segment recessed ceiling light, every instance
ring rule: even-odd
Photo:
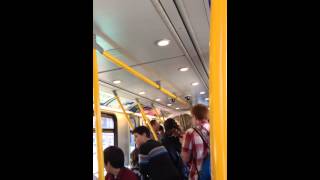
[[[179,71],[184,72],[189,70],[189,68],[187,67],[182,67],[184,68],[179,68]]]
[[[206,92],[203,91],[199,93],[202,95],[206,93]]]
[[[192,86],[196,86],[200,84],[198,82],[194,82],[193,81]]]
[[[208,99],[210,98],[205,98],[206,101],[210,100]]]
[[[166,46],[170,44],[170,40],[166,39],[161,40],[157,41],[157,45],[161,47]]]
[[[160,98],[158,98],[154,100],[158,101],[162,101],[161,100]]]
[[[177,107],[176,110],[179,110],[181,108]]]
[[[122,82],[119,80],[114,80],[113,83],[116,84],[120,84]]]
[[[167,104],[167,106],[172,106],[172,104]]]
[[[145,94],[145,92],[143,91],[138,93],[141,95]]]

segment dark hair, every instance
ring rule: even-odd
[[[179,127],[175,120],[171,118],[167,119],[164,123],[164,126],[166,131],[169,131],[173,129],[179,129]]]
[[[104,150],[104,162],[106,165],[109,161],[111,165],[111,166],[115,168],[123,168],[124,166],[124,155],[123,151],[119,148],[115,146],[110,146]]]
[[[165,131],[165,136],[178,136],[176,137],[180,136],[181,130],[179,126],[175,120],[171,118],[167,119],[164,123]]]
[[[193,105],[191,112],[192,115],[196,117],[195,118],[198,120],[201,120],[208,119],[208,110],[207,106],[206,106],[202,104],[198,104],[194,106]]]
[[[157,121],[155,120],[151,120],[150,123],[152,126],[156,124]]]
[[[139,126],[135,128],[132,132],[133,134],[136,133],[140,135],[141,135],[145,134],[149,139],[150,137],[150,131],[147,127],[143,126]]]
[[[160,124],[159,131],[164,131],[164,129],[162,125],[161,126]]]

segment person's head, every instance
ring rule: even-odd
[[[138,147],[150,139],[150,131],[147,127],[143,126],[139,126],[134,129],[132,133],[133,133],[135,138],[135,142],[137,146]]]
[[[131,164],[133,167],[138,166],[138,160],[139,150],[140,149],[136,148],[130,153]]]
[[[160,135],[163,135],[164,133],[164,129],[162,125],[159,126],[159,131]]]
[[[193,106],[191,110],[192,118],[192,123],[193,125],[197,125],[206,120],[208,120],[208,111],[209,113],[207,106],[206,106],[202,104],[198,104],[194,106]]]
[[[175,134],[179,132],[180,131],[180,127],[179,126],[175,120],[171,118],[167,119],[164,123],[165,131],[167,135],[171,135],[170,136]]]
[[[155,131],[159,131],[160,125],[156,120],[151,120],[150,123]]]
[[[119,148],[115,146],[110,146],[104,150],[104,158],[105,168],[107,172],[113,174],[119,169],[124,167],[124,155],[123,151]]]

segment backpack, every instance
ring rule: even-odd
[[[210,149],[207,142],[205,140],[201,132],[200,132],[195,128],[193,128],[198,135],[199,133],[199,135],[201,138],[204,144],[208,149],[208,153],[206,157],[204,159],[202,163],[201,169],[202,170],[198,171],[196,163],[195,166],[196,170],[198,174],[198,180],[209,180],[211,179],[210,164]]]

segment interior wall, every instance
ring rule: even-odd
[[[122,149],[125,155],[125,165],[126,167],[129,163],[129,145],[130,141],[129,126],[127,121],[125,118],[124,114],[120,113],[115,113],[116,117],[117,117],[118,135],[118,147]]]

